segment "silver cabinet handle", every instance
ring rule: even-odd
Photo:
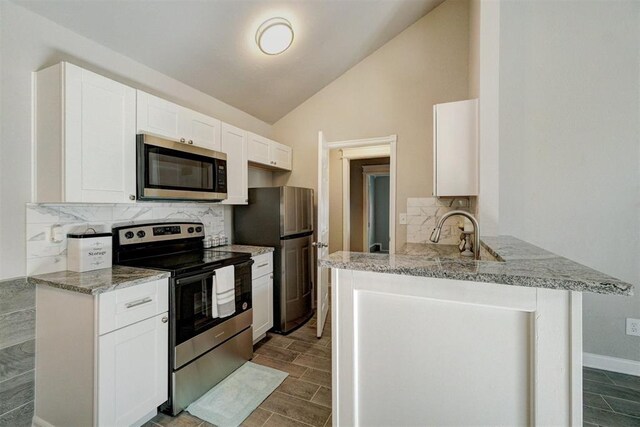
[[[129,199],[131,200],[135,200],[136,196],[135,198],[135,195],[131,194],[130,196],[129,194]]]
[[[145,298],[125,304],[126,309],[127,308],[131,308],[142,305],[147,303],[152,302],[152,298],[149,297],[145,297]]]
[[[259,268],[263,267],[268,266],[269,263],[267,262],[262,264],[261,264],[256,267]]]
[[[163,317],[162,317],[161,321],[163,322],[161,323],[166,323],[168,322],[168,318],[169,317],[165,316]]]
[[[328,245],[324,243],[320,242],[314,242],[313,241],[312,246],[319,248],[329,247],[328,246]]]
[[[180,138],[180,141],[178,142],[185,143],[186,139],[185,141],[185,138]]]
[[[188,143],[188,144],[192,145],[193,144],[193,140],[189,140]]]

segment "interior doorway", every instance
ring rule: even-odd
[[[389,212],[390,184],[389,163],[377,165],[366,165],[362,167],[363,182],[362,227],[362,252],[372,252],[389,253],[389,242],[390,238],[389,227]],[[352,229],[351,241],[353,245],[357,240],[357,236],[354,232],[357,228],[355,225]],[[352,210],[352,221],[357,217]],[[351,185],[354,186],[353,180]]]
[[[394,223],[395,213],[391,211],[395,201],[395,188],[392,183],[394,177],[391,165],[391,145],[376,145],[341,149],[343,167],[342,182],[342,250],[358,252],[376,252],[393,253],[394,243]],[[377,197],[370,192],[378,191]]]

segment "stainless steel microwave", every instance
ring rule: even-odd
[[[227,198],[227,167],[226,154],[185,143],[171,140],[147,134],[138,134],[137,139],[137,198],[141,200],[174,200],[208,202],[220,201]]]

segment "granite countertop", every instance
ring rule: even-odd
[[[620,295],[633,295],[633,285],[629,284],[510,236],[482,237],[481,260],[476,261],[472,258],[461,257],[453,245],[408,244],[394,255],[384,254],[337,251],[320,261],[320,265],[324,267],[385,273],[502,284],[509,285]]]
[[[250,253],[252,257],[267,253],[275,251],[273,247],[257,246],[248,245],[244,245],[230,244],[232,245],[221,246],[209,249],[213,251],[224,252],[233,252]]]
[[[76,292],[94,295],[123,288],[129,287],[159,279],[170,277],[170,273],[161,271],[122,266],[117,265],[110,268],[102,269],[79,273],[80,272],[64,271],[51,273],[28,277],[27,280],[30,284],[45,285]]]

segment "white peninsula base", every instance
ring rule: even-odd
[[[582,296],[579,292],[348,270],[332,269],[333,330],[333,419],[336,426],[491,425],[582,426]]]

